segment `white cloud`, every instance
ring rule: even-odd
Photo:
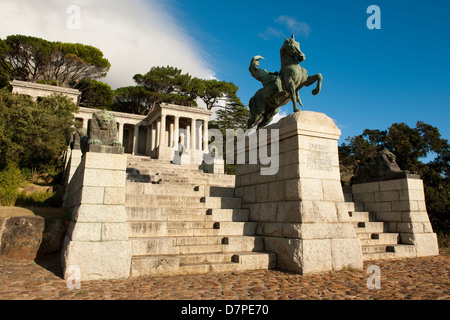
[[[98,0],[94,1],[82,0],[0,0],[0,36],[3,40],[9,35],[20,34],[38,37],[51,41],[76,42],[94,46],[100,49],[113,66],[104,80],[114,88],[130,85],[134,85],[133,76],[138,73],[146,73],[153,66],[173,66],[181,69],[186,73],[203,78],[214,78],[214,69],[206,62],[208,57],[203,53],[201,46],[182,29],[164,7],[163,1],[153,0],[130,0],[126,1],[114,0]],[[72,12],[67,13],[67,8],[72,5],[78,6],[80,10],[80,29],[68,29],[68,19],[72,19]]]
[[[302,21],[298,21],[295,17],[285,16],[287,15],[282,15],[276,19],[277,24],[278,23],[286,26],[288,30],[294,34],[300,34],[306,37],[309,37],[309,35],[312,31],[310,27],[307,23]]]
[[[287,116],[287,113],[281,112],[278,113],[274,116],[272,120],[269,124],[269,125],[272,124],[276,123],[283,118]]]
[[[273,38],[280,38],[284,37],[284,35],[282,31],[276,28],[268,26],[269,27],[266,27],[264,31],[257,35],[265,40],[269,40]]]
[[[265,40],[269,40],[274,38],[285,37],[290,37],[291,34],[303,36],[307,38],[310,34],[312,30],[310,26],[306,22],[300,21],[297,18],[285,15],[280,15],[275,21],[280,27],[283,26],[285,31],[289,33],[288,35],[278,28],[279,27],[267,26],[258,36]]]

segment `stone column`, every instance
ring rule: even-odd
[[[160,150],[161,152],[161,148],[165,148],[166,147],[166,143],[165,139],[166,135],[166,115],[161,115],[161,121],[159,130],[160,136],[160,140],[159,144]]]
[[[151,125],[147,125],[146,127],[147,131],[146,144],[146,155],[149,156],[151,151]]]
[[[191,148],[191,125],[187,125],[186,128],[185,145],[186,149],[190,150]]]
[[[203,149],[202,147],[203,152],[207,153],[208,151],[208,138],[209,140],[208,131],[208,122],[209,121],[205,120],[203,122]]]
[[[156,137],[155,135],[156,148],[158,148],[160,147],[161,127],[161,119],[159,119],[157,120],[156,129]]]
[[[152,123],[151,126],[151,152],[153,153],[156,147],[156,127],[155,123]]]
[[[124,124],[122,123],[117,123],[119,124],[118,133],[118,140],[123,146],[123,130]]]
[[[168,140],[169,138],[169,145],[168,145],[171,149],[174,145],[174,121],[172,122],[170,122],[169,129],[169,135]]]
[[[179,137],[180,133],[179,132],[179,116],[175,116],[174,119],[174,131],[172,139],[173,143],[172,147],[177,148],[178,150]]]
[[[288,116],[277,123],[267,127],[267,136],[272,138],[273,134],[270,130],[279,130],[279,149],[277,150],[276,141],[269,141],[267,148],[271,153],[270,160],[280,165],[263,174],[262,168],[269,167],[266,160],[262,165],[261,148],[266,144],[261,144],[261,131],[257,132],[260,140],[259,149],[246,147],[245,153],[257,152],[258,164],[238,164],[236,170],[236,194],[242,197],[243,206],[250,208],[250,221],[258,222],[257,234],[264,237],[265,251],[277,253],[277,263],[279,268],[303,274],[336,270],[340,270],[346,267],[363,268],[363,262],[361,246],[346,209],[340,178],[338,151],[338,142],[340,131],[330,118],[321,113],[302,111]]]
[[[196,141],[196,119],[192,118],[194,119],[191,119],[191,137],[190,142],[191,156],[191,160],[193,163],[195,159]]]
[[[133,155],[137,155],[138,153],[138,145],[139,127],[141,127],[136,124],[134,129],[133,142],[133,149],[132,153]]]

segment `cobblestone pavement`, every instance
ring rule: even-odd
[[[28,263],[22,263],[0,260],[0,300],[16,299],[21,300],[39,299],[44,300],[199,300],[292,300],[298,299],[351,300],[357,299],[370,300],[416,300],[420,299],[435,300],[450,300],[450,248],[442,249],[439,256],[422,258],[374,261],[364,263],[364,270],[351,270],[309,275],[300,275],[276,270],[184,276],[165,276],[123,280],[93,281],[82,282],[79,290],[69,290],[66,282],[62,278],[57,257],[43,261]],[[370,265],[379,266],[381,273],[380,289],[370,290],[367,285],[370,275],[366,272]]]

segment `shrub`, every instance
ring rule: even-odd
[[[38,192],[32,193],[28,195],[24,192],[22,192],[17,195],[15,205],[23,207],[28,207],[32,206],[39,207],[58,207],[59,203],[58,200],[58,196],[56,192]]]
[[[21,186],[24,181],[25,180],[21,171],[16,164],[10,162],[0,173],[0,205],[5,206],[14,206],[18,195],[17,189]]]

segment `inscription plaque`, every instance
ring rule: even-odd
[[[307,154],[307,168],[310,170],[332,172],[332,159],[328,152],[328,146],[320,144],[315,144],[309,143],[309,150]]]

